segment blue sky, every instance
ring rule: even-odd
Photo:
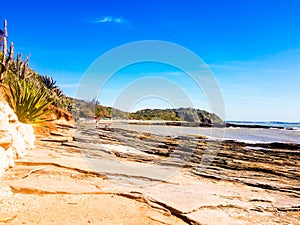
[[[91,0],[70,2],[65,0],[41,1],[7,1],[1,0],[1,12],[0,19],[8,19],[9,40],[15,42],[16,52],[31,53],[30,66],[40,74],[52,76],[67,95],[76,96],[76,88],[85,72],[94,61],[106,52],[120,45],[135,41],[148,40],[161,40],[175,43],[189,49],[200,57],[209,67],[218,81],[224,100],[227,120],[300,121],[299,109],[300,97],[300,1],[296,0],[225,1],[179,0],[170,1],[166,0],[113,1]],[[122,69],[109,81],[99,97],[100,102],[106,105],[114,105],[114,101],[122,88],[137,79],[149,76],[164,77],[181,86],[189,96],[195,107],[210,110],[209,104],[202,93],[187,76],[173,68],[163,65],[146,63]],[[132,110],[147,107],[162,108],[173,105],[160,98],[153,99],[149,98],[132,106]],[[159,83],[153,88],[161,88]]]

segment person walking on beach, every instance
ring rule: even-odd
[[[95,129],[97,130],[98,128],[98,119],[96,119]]]

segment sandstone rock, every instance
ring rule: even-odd
[[[31,125],[22,123],[18,121],[18,119],[16,115],[6,102],[0,100],[0,176],[2,175],[3,171],[9,167],[14,167],[14,157],[18,157],[17,158],[25,156],[26,152],[26,149],[33,149],[35,140],[34,131]]]
[[[26,149],[31,149],[35,148],[35,138],[34,131],[31,125],[29,124],[25,124],[19,123],[18,131],[18,135],[17,137],[20,144],[22,143],[23,148],[19,148],[20,146],[18,145],[14,145],[16,154],[17,154],[17,157],[24,157],[26,153]]]
[[[1,146],[0,149],[0,177],[2,176],[3,172],[7,167],[8,169],[8,162],[6,153],[5,148],[4,150]]]
[[[13,167],[15,166],[14,159],[14,153],[12,149],[13,148],[8,148],[10,149],[6,150],[6,158],[8,165],[8,167]]]
[[[7,150],[12,144],[12,137],[8,132],[1,130],[0,131],[0,147],[1,147],[5,150]],[[2,127],[2,126],[0,127],[1,129]]]

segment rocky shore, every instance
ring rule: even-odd
[[[202,122],[174,121],[165,121],[161,120],[157,121],[153,120],[131,120],[127,121],[126,119],[125,123],[127,124],[136,125],[156,125],[171,126],[192,127],[204,127],[227,128],[231,127],[232,128],[251,128],[272,129],[286,129],[286,128],[280,125],[276,126],[267,125],[251,124],[245,124],[229,122],[213,122],[215,123],[209,122]],[[287,128],[290,130],[295,130],[292,128]]]
[[[103,128],[96,130],[92,124],[78,124],[76,129],[62,124],[56,132],[52,132],[51,136],[37,138],[36,149],[30,150],[25,158],[16,160],[16,166],[5,173],[0,185],[0,222],[5,220],[7,224],[299,224],[300,210],[300,145],[269,144],[249,144],[230,141],[221,142],[209,140],[202,136],[182,136],[178,137],[162,136],[114,128]]]

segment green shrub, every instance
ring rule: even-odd
[[[49,121],[49,119],[45,119],[45,116],[51,112],[48,107],[53,103],[48,99],[47,93],[41,88],[36,87],[33,83],[29,83],[31,82],[25,80],[21,82],[10,83],[8,88],[5,89],[7,100],[9,104],[16,114],[19,120],[24,123],[29,123],[35,125],[37,125],[43,122]]]

